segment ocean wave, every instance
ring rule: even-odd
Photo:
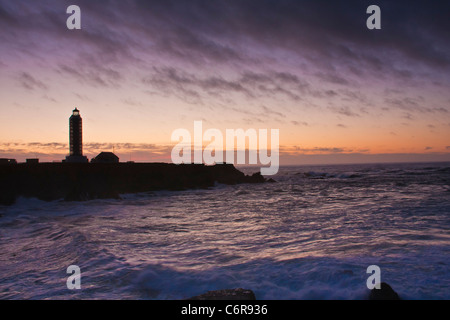
[[[310,172],[306,172],[300,173],[303,177],[311,179],[329,179],[333,178],[340,179],[349,179],[360,178],[364,176],[362,174],[354,173],[336,173],[320,172],[308,171]]]
[[[144,293],[153,293],[145,297],[155,299],[184,299],[201,294],[207,291],[241,287],[253,290],[257,299],[267,299],[271,300],[286,299],[291,300],[314,299],[341,299],[362,300],[368,298],[369,290],[366,286],[366,281],[369,276],[366,272],[368,265],[379,264],[382,270],[382,280],[391,284],[401,297],[411,299],[449,299],[448,285],[443,284],[438,285],[439,274],[447,268],[443,264],[431,275],[420,269],[427,264],[414,265],[416,257],[406,256],[402,258],[403,264],[402,269],[383,268],[390,262],[384,258],[365,257],[347,258],[341,259],[325,257],[307,257],[278,261],[270,259],[253,260],[246,263],[224,267],[206,267],[201,270],[190,270],[176,269],[161,265],[150,265],[143,268],[138,274],[133,284]],[[428,282],[430,286],[422,285],[419,289],[409,281],[404,283],[405,273],[423,284]]]
[[[407,172],[424,172],[429,165],[397,166],[321,166],[282,168],[276,184],[246,185],[219,185],[207,190],[165,191],[124,195],[121,200],[100,199],[83,202],[45,201],[21,198],[14,205],[0,208],[0,264],[2,271],[0,299],[102,299],[184,299],[212,290],[241,287],[253,290],[258,299],[366,299],[368,290],[365,286],[367,265],[378,264],[382,271],[381,280],[387,282],[405,299],[449,299],[450,256],[448,230],[450,223],[449,175],[442,166],[427,170],[425,175],[411,175]],[[83,290],[74,292],[65,288],[66,268],[73,263],[81,266]]]

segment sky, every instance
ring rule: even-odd
[[[122,161],[170,161],[170,153],[176,142],[170,140],[172,132],[181,127],[193,132],[194,121],[202,121],[204,129],[280,129],[280,161],[281,165],[306,164],[415,161],[450,161],[450,42],[448,38],[450,3],[446,1],[355,1],[247,0],[82,1],[0,0],[0,158],[14,158],[20,161],[36,157],[44,161],[62,160],[69,152],[68,119],[76,106],[80,111],[83,121],[84,152],[90,159],[102,151],[114,151]],[[369,30],[366,26],[367,6],[377,4],[381,10],[381,30]],[[68,30],[66,8],[74,3],[81,8],[81,30]]]

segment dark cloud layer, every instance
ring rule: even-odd
[[[65,28],[66,9],[73,1],[0,0],[0,41],[3,47],[0,56],[1,65],[9,65],[16,55],[33,59],[40,65],[45,65],[62,77],[72,79],[88,87],[112,89],[120,89],[130,73],[134,80],[133,86],[144,86],[144,92],[177,98],[189,103],[203,105],[216,101],[233,107],[236,97],[256,101],[254,112],[263,105],[270,109],[266,98],[296,104],[316,106],[311,100],[322,99],[323,111],[350,118],[362,117],[373,103],[361,88],[371,80],[383,82],[387,88],[385,97],[380,99],[386,113],[391,109],[399,109],[407,119],[414,119],[417,113],[443,114],[449,111],[448,105],[431,105],[425,96],[406,96],[403,89],[410,84],[419,87],[424,83],[444,87],[449,83],[450,45],[448,40],[450,1],[376,1],[381,10],[382,30],[367,30],[366,25],[366,8],[374,2],[363,0],[312,1],[290,0],[109,0],[99,1],[79,0],[76,4],[82,9],[82,32],[70,31]],[[41,76],[30,71],[20,71],[15,75],[21,87],[30,90],[48,90]],[[266,115],[286,118],[285,111],[262,109]]]
[[[19,32],[46,33],[56,37],[68,37],[73,40],[80,40],[104,55],[104,59],[115,59],[133,56],[133,49],[152,49],[162,54],[195,62],[252,61],[252,54],[245,48],[255,44],[267,48],[278,48],[301,53],[312,61],[325,64],[337,60],[350,65],[354,62],[374,69],[387,68],[383,55],[398,53],[404,57],[422,64],[439,67],[448,67],[450,63],[448,36],[450,3],[443,1],[376,1],[382,10],[382,32],[369,31],[365,26],[367,17],[366,8],[373,2],[357,0],[336,1],[262,0],[244,1],[240,0],[212,1],[205,0],[95,1],[80,0],[76,2],[82,9],[82,19],[83,33],[70,33],[59,26],[65,26],[65,9],[71,1],[35,1],[25,0],[11,1],[1,0],[0,5],[0,25],[2,38],[8,34],[12,37]],[[327,81],[342,83],[347,80],[338,77],[330,70],[330,74],[318,74]],[[399,73],[406,77],[412,76],[407,69]],[[30,10],[22,10],[29,5]]]

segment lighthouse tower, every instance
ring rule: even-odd
[[[69,133],[70,151],[70,155],[66,157],[66,162],[79,163],[87,163],[88,161],[87,157],[83,156],[82,149],[82,119],[79,111],[76,107],[69,119]]]

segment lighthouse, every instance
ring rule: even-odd
[[[66,157],[66,162],[79,163],[87,163],[88,161],[87,157],[83,156],[82,147],[82,119],[80,115],[80,111],[76,108],[75,108],[72,113],[69,119],[69,137],[70,151],[70,155]]]

